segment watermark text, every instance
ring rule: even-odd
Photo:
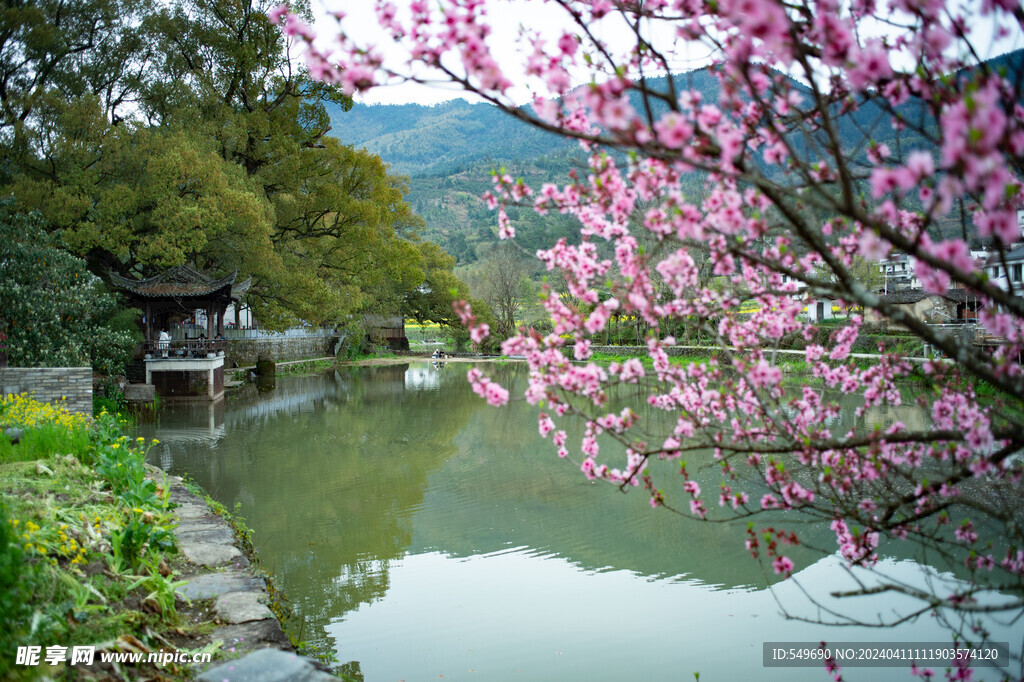
[[[69,647],[54,645],[46,647],[36,646],[18,646],[15,663],[22,666],[57,665],[64,662],[72,666],[81,665],[93,665],[97,658],[96,646],[77,646]],[[154,664],[162,667],[171,664],[210,663],[212,656],[210,652],[169,651],[147,652],[118,652],[100,651],[98,657],[100,663]]]

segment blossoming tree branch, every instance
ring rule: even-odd
[[[883,537],[916,543],[921,552],[959,565],[969,581],[936,581],[927,589],[889,580],[854,592],[898,591],[918,599],[919,609],[900,618],[953,607],[965,616],[1024,608],[1024,526],[1019,521],[1024,435],[1022,353],[1024,339],[1024,286],[1018,281],[996,282],[971,253],[969,234],[987,242],[991,261],[1003,266],[1020,236],[1024,131],[1021,64],[984,62],[974,41],[1022,36],[1024,9],[1014,0],[982,0],[962,6],[937,0],[547,0],[565,12],[567,30],[555,37],[526,25],[520,32],[521,63],[498,63],[484,0],[419,1],[376,4],[378,19],[408,58],[402,69],[386,64],[378,46],[362,43],[338,11],[339,31],[329,54],[302,20],[282,6],[270,17],[301,42],[313,76],[353,92],[405,81],[454,83],[534,126],[579,140],[589,157],[589,170],[538,188],[498,172],[485,200],[496,210],[501,238],[515,239],[505,207],[517,204],[578,217],[579,243],[560,242],[536,256],[564,276],[571,298],[549,290],[544,301],[554,327],[548,335],[525,329],[502,343],[503,353],[526,357],[530,379],[523,398],[538,409],[539,429],[560,456],[577,460],[584,476],[647,491],[652,505],[710,521],[751,517],[746,550],[781,575],[796,570],[786,548],[803,542],[794,516],[774,510],[799,510],[830,523],[837,551],[851,565],[873,566]],[[878,260],[905,253],[924,292],[970,300],[986,342],[923,321],[854,275],[856,262]],[[859,363],[850,353],[869,315],[907,329],[942,358],[922,362],[880,349],[873,362]],[[901,382],[923,373],[927,388],[916,401],[929,417],[921,428],[898,422],[879,428],[840,427],[840,401],[856,397],[856,415],[909,400]],[[616,315],[634,316],[646,323],[648,357],[604,366],[591,362],[591,347]],[[673,364],[668,353],[680,329],[699,330],[720,349],[709,363]],[[849,322],[825,338],[802,313],[809,299],[828,300],[851,312]],[[803,386],[785,382],[779,349],[798,339],[813,378]],[[708,54],[717,93],[698,90],[676,67],[692,54]],[[628,384],[667,419],[641,419],[635,410],[611,408],[620,386]],[[475,369],[468,376],[476,391],[493,405],[505,404],[510,393]],[[510,92],[525,76],[536,94],[532,107],[517,107]],[[463,304],[457,310],[479,343],[490,333]],[[582,441],[568,442],[568,419],[583,419]]]

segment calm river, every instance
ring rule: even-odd
[[[172,473],[189,475],[229,509],[238,506],[252,529],[263,567],[273,574],[305,621],[303,638],[333,649],[339,661],[368,680],[693,680],[780,679],[828,680],[822,669],[764,669],[762,662],[763,641],[950,641],[947,633],[930,617],[893,629],[833,628],[786,618],[782,610],[811,619],[819,615],[799,589],[819,595],[854,584],[835,558],[793,551],[798,580],[779,583],[743,551],[744,527],[692,523],[651,507],[640,490],[626,495],[609,486],[591,483],[538,436],[534,409],[520,400],[506,409],[492,409],[472,393],[464,377],[469,365],[417,363],[346,369],[319,376],[277,379],[275,389],[261,392],[251,385],[215,406],[164,406],[158,424],[142,427],[140,434],[161,440],[150,452],[151,461]],[[842,606],[844,612],[869,620],[892,614],[901,604],[891,598]],[[926,569],[891,552],[881,565],[889,572],[919,584]],[[844,669],[846,680],[910,679],[908,672],[887,668]],[[526,381],[522,366],[490,366],[491,373],[516,395]],[[1024,629],[1018,622],[996,630],[1019,651]],[[807,531],[824,543],[834,536],[824,527]],[[913,414],[878,415],[877,419],[914,419]]]

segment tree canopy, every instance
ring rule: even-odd
[[[297,67],[282,31],[268,20],[269,1],[183,0],[167,4],[128,0],[91,0],[73,3],[18,3],[2,16],[0,52],[0,193],[13,196],[20,212],[36,211],[64,248],[86,260],[95,275],[145,276],[184,263],[218,275],[238,269],[240,277],[254,277],[247,299],[262,325],[278,329],[292,324],[336,322],[385,304],[374,297],[393,287],[409,291],[423,284],[425,275],[414,233],[422,222],[403,200],[407,186],[377,157],[325,136],[331,125],[325,104],[344,111],[352,101],[337,88],[311,79],[305,69]]]

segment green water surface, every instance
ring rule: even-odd
[[[789,553],[797,564],[797,581],[782,582],[744,552],[745,525],[701,524],[652,508],[640,489],[623,494],[609,485],[589,482],[537,434],[536,410],[519,399],[503,410],[489,407],[466,385],[464,364],[417,363],[344,369],[317,376],[278,378],[274,389],[260,392],[252,385],[217,405],[167,405],[156,425],[143,427],[141,434],[159,439],[149,458],[172,473],[190,475],[215,498],[247,517],[261,561],[305,620],[302,636],[334,650],[339,661],[369,680],[691,680],[699,670],[701,680],[778,679],[827,680],[822,669],[765,669],[762,660],[763,641],[948,641],[948,633],[928,617],[893,630],[834,628],[788,619],[783,611],[809,618],[820,616],[802,593],[802,588],[827,601],[827,591],[854,585],[838,559],[798,547]],[[869,620],[896,612],[906,604],[890,597],[842,605],[843,611]],[[931,571],[893,552],[880,564],[885,571],[919,584]],[[487,366],[514,395],[525,386],[523,366]],[[910,679],[905,669],[847,669],[847,680]],[[808,527],[804,536],[826,547],[834,535],[822,524]],[[1019,647],[1024,626],[1011,623],[1001,631]],[[709,503],[716,501],[717,478],[709,471],[704,482]],[[877,416],[879,420],[921,418],[909,413]]]

